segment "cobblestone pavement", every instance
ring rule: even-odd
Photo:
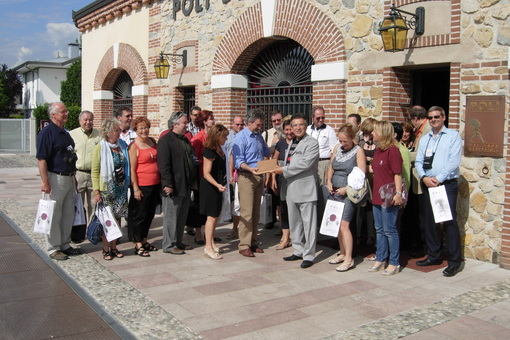
[[[245,258],[236,253],[237,242],[224,239],[232,225],[223,225],[218,228],[217,235],[222,238],[223,260],[213,261],[203,256],[203,246],[197,246],[187,234],[184,242],[198,247],[180,256],[152,252],[150,258],[135,257],[132,244],[122,243],[118,248],[124,251],[125,258],[104,262],[101,257],[101,247],[86,242],[79,245],[87,254],[56,264],[64,271],[117,321],[130,331],[137,339],[251,339],[255,337],[270,339],[319,339],[323,338],[340,339],[480,339],[510,338],[510,272],[493,264],[467,259],[460,274],[450,278],[442,277],[442,270],[445,264],[421,270],[414,265],[415,260],[403,260],[403,272],[391,277],[384,277],[379,273],[368,273],[369,261],[362,257],[356,258],[356,268],[345,273],[338,273],[327,261],[336,251],[320,243],[317,248],[318,255],[314,266],[305,270],[299,268],[299,263],[282,261],[282,257],[292,254],[292,248],[275,251],[278,240],[273,230],[259,229],[259,238],[265,253],[252,258]],[[43,239],[32,231],[39,192],[39,178],[31,160],[16,160],[18,167],[8,167],[13,161],[4,161],[5,155],[0,155],[0,210],[32,239],[34,246],[42,247]],[[154,221],[149,236],[150,241],[160,248],[162,236],[162,218],[159,214]]]

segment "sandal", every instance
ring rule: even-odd
[[[142,248],[147,251],[157,251],[158,249],[158,248],[152,245],[148,242],[147,242],[142,245]]]
[[[339,272],[345,272],[353,268],[354,268],[354,260],[349,261],[351,262],[345,262],[336,268],[336,271]]]
[[[112,256],[112,257],[123,258],[124,256],[119,250],[115,248],[116,249],[111,249],[110,252]]]
[[[102,252],[103,258],[103,259],[109,261],[113,259],[113,258],[112,254],[108,251],[105,251],[104,248]]]
[[[276,248],[276,250],[282,250],[286,248],[291,246],[291,242],[289,242],[285,244],[281,242],[280,242]]]
[[[329,264],[339,264],[343,262],[344,262],[345,258],[345,255],[341,254],[340,253],[337,257],[328,261]]]
[[[135,255],[137,255],[143,257],[150,257],[150,255],[143,247],[139,248],[138,249],[135,245],[135,249],[134,251]]]

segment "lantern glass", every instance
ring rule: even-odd
[[[381,26],[380,30],[382,38],[385,51],[395,52],[404,50],[407,37],[408,28],[403,18],[399,17],[391,16],[385,18]]]
[[[154,67],[157,79],[165,79],[168,77],[169,71],[170,66],[168,60],[164,58],[159,58],[155,64]]]

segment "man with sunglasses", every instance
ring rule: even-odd
[[[444,276],[449,277],[454,276],[459,268],[462,260],[461,251],[460,234],[456,219],[456,206],[458,190],[457,179],[460,173],[459,169],[462,151],[462,141],[458,132],[444,127],[446,118],[444,109],[438,106],[433,106],[428,111],[428,119],[433,130],[421,138],[415,165],[421,182],[423,192],[420,202],[420,208],[424,210],[424,224],[428,255],[426,259],[415,262],[419,266],[441,265],[441,240],[440,225],[435,222],[428,189],[444,185],[445,187],[452,216],[452,220],[443,222],[443,226],[447,247],[449,253],[448,266],[443,272]]]
[[[199,112],[202,111],[200,107],[196,106],[192,106],[190,110],[190,117],[187,129],[191,134],[193,136],[197,134],[201,129],[197,126],[196,125],[196,120]]]
[[[334,129],[325,123],[325,112],[324,108],[320,106],[312,107],[312,119],[313,123],[307,127],[306,133],[318,141],[319,145],[319,157],[318,174],[320,182],[319,185],[325,185],[324,178],[329,165],[331,154],[334,148],[339,142]]]

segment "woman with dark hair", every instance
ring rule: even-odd
[[[365,173],[366,171],[366,159],[364,150],[355,143],[356,134],[351,124],[343,124],[338,131],[338,138],[340,143],[333,150],[330,163],[326,177],[326,184],[329,194],[333,199],[344,203],[344,208],[338,236],[340,254],[335,258],[329,260],[329,264],[340,264],[335,270],[339,272],[344,272],[349,270],[354,267],[354,261],[352,257],[353,249],[353,237],[350,228],[350,223],[356,212],[355,205],[351,202],[347,196],[347,180],[348,176],[356,166]]]
[[[130,241],[135,243],[134,254],[144,257],[150,257],[149,251],[157,251],[156,247],[150,244],[147,240],[149,229],[155,214],[156,206],[161,203],[160,194],[160,176],[157,164],[157,155],[156,142],[153,138],[149,137],[150,121],[145,117],[137,117],[133,123],[133,129],[138,134],[129,147],[129,155],[131,170],[131,195],[129,203],[128,224],[128,234]]]
[[[284,164],[286,151],[294,136],[292,131],[291,120],[290,118],[283,120],[282,127],[285,138],[279,140],[276,144],[273,158],[277,159],[280,164]],[[291,246],[288,211],[286,201],[280,200],[280,224],[282,235],[276,250],[282,250]],[[273,191],[276,195],[280,195],[279,191],[283,184],[284,179],[283,175],[277,175],[273,172],[271,185]]]
[[[221,146],[225,144],[229,132],[226,127],[220,124],[216,124],[208,131],[207,138],[204,144],[203,161],[203,175],[200,185],[200,214],[207,216],[205,227],[205,233],[206,243],[204,251],[205,255],[215,260],[221,259],[220,250],[216,245],[214,241],[214,234],[219,216],[221,211],[223,199],[223,194],[226,190],[226,164],[225,155]]]
[[[374,126],[373,136],[377,146],[372,163],[374,174],[373,197],[373,208],[376,232],[377,234],[376,258],[373,266],[368,269],[369,272],[375,272],[380,270],[388,258],[389,264],[381,273],[385,276],[394,275],[398,273],[400,269],[399,260],[400,253],[399,246],[399,237],[396,223],[399,209],[402,202],[402,158],[395,139],[393,126],[388,121],[375,121]],[[381,192],[384,192],[385,200],[381,196]],[[393,190],[386,185],[393,185]],[[390,199],[386,199],[389,195]]]
[[[128,213],[127,191],[130,183],[130,166],[127,145],[123,140],[119,139],[121,131],[120,127],[120,123],[116,118],[111,118],[103,121],[101,125],[103,138],[94,150],[92,160],[91,175],[92,179],[94,199],[97,203],[102,202],[107,206],[109,206],[119,226],[121,217],[127,217]],[[102,238],[103,246],[103,256],[104,260],[111,260],[115,257],[121,258],[125,256],[116,248],[116,240],[108,242],[103,232]]]
[[[411,152],[413,152],[415,148],[415,138],[414,127],[412,123],[406,121],[401,124],[403,129],[403,134],[401,139],[401,143]]]
[[[195,124],[202,130],[192,137],[191,143],[194,149],[197,158],[199,162],[198,181],[198,187],[192,189],[192,198],[188,214],[187,225],[195,229],[195,243],[204,246],[205,242],[202,236],[201,229],[202,225],[206,222],[206,216],[202,215],[199,210],[200,202],[199,187],[203,174],[203,153],[205,149],[205,143],[208,133],[215,123],[213,112],[208,110],[201,110],[198,114]]]

